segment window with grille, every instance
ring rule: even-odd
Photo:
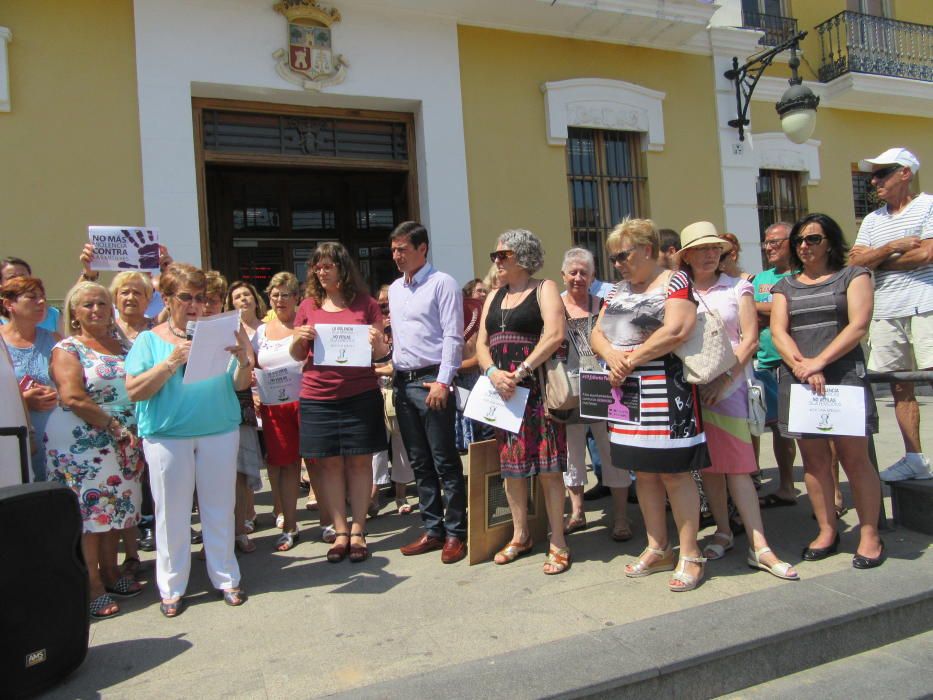
[[[802,185],[801,173],[792,171],[776,170],[760,170],[757,185],[757,204],[760,240],[763,241],[765,230],[774,223],[781,221],[793,223],[808,212],[805,189]],[[763,264],[766,270],[768,265],[764,255],[762,255]]]
[[[878,197],[875,189],[871,185],[871,179],[872,173],[859,171],[857,166],[853,165],[851,178],[856,224],[860,226],[862,221],[866,215],[882,206],[884,202]]]
[[[609,267],[605,248],[605,240],[612,228],[625,217],[646,217],[644,191],[646,183],[639,146],[639,134],[631,132],[609,131],[579,128],[569,128],[567,144],[567,169],[570,194],[572,237],[574,245],[591,250],[597,262],[597,277],[610,280],[616,278]]]

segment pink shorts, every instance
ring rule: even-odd
[[[262,423],[267,465],[271,467],[280,467],[295,464],[299,461],[299,402],[268,406],[260,405],[260,415]]]

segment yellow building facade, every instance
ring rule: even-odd
[[[661,226],[677,230],[701,218],[739,235],[746,269],[761,269],[757,246],[763,221],[807,210],[828,212],[853,239],[860,214],[856,161],[895,145],[909,147],[920,159],[919,190],[933,167],[933,58],[928,40],[909,58],[921,72],[915,77],[873,74],[848,69],[825,81],[827,24],[852,2],[784,2],[780,22],[754,13],[755,2],[672,0],[645,10],[646,3],[624,0],[599,8],[575,1],[510,0],[494,10],[463,0],[337,0],[316,4],[340,13],[330,30],[333,64],[345,61],[344,75],[329,82],[288,72],[288,19],[271,1],[234,9],[220,0],[78,0],[53,6],[16,0],[0,7],[0,98],[0,173],[0,255],[26,258],[46,282],[51,299],[61,300],[78,271],[77,256],[90,224],[156,226],[175,257],[261,282],[275,266],[302,272],[308,251],[320,240],[342,240],[376,283],[392,275],[384,238],[398,220],[418,217],[430,227],[434,262],[463,281],[484,273],[497,235],[507,228],[529,228],[541,237],[547,252],[545,274],[556,278],[563,251],[578,242],[599,251],[601,239],[621,215],[650,216]],[[785,139],[773,106],[787,85],[786,54],[767,69],[752,98],[745,141],[726,122],[736,118],[734,85],[721,75],[736,55],[741,63],[760,49],[759,39],[793,36],[793,28],[810,32],[802,44],[801,78],[821,97],[815,133],[804,145]],[[888,17],[843,16],[850,23],[881,21],[891,36],[932,20],[927,0],[899,0],[884,4]],[[796,188],[791,203],[780,201],[785,188]]]

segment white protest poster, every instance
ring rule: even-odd
[[[298,401],[302,378],[302,363],[294,363],[270,369],[255,369],[254,373],[261,403],[265,405],[277,405]]]
[[[313,365],[319,366],[368,367],[372,365],[372,349],[369,337],[370,325],[356,324],[322,324],[318,323],[314,326],[316,335],[314,340]]]
[[[232,311],[197,320],[183,380],[183,384],[191,384],[218,376],[226,372],[232,357],[226,348],[237,344],[236,334],[239,324],[239,311]]]
[[[827,385],[822,396],[811,390],[808,385],[794,383],[791,387],[788,428],[791,433],[834,435],[865,436],[865,396],[863,387],[855,386]]]
[[[485,423],[512,433],[519,433],[522,424],[525,408],[529,394],[529,389],[522,387],[517,387],[514,394],[508,401],[504,401],[492,384],[490,379],[485,376],[481,376],[474,387],[470,392],[464,412],[466,417]]]
[[[91,269],[116,271],[133,270],[158,272],[160,255],[159,246],[159,232],[157,228],[123,226],[88,226],[89,242],[94,245],[94,257],[91,265]]]

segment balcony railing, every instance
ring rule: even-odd
[[[798,34],[796,18],[752,12],[743,12],[744,27],[761,30],[765,32],[763,37],[759,40],[759,44],[765,46],[775,46]]]
[[[848,11],[844,11],[817,26],[820,41],[822,58],[818,74],[821,82],[828,82],[848,72],[891,76],[933,82],[933,26],[905,22]]]

